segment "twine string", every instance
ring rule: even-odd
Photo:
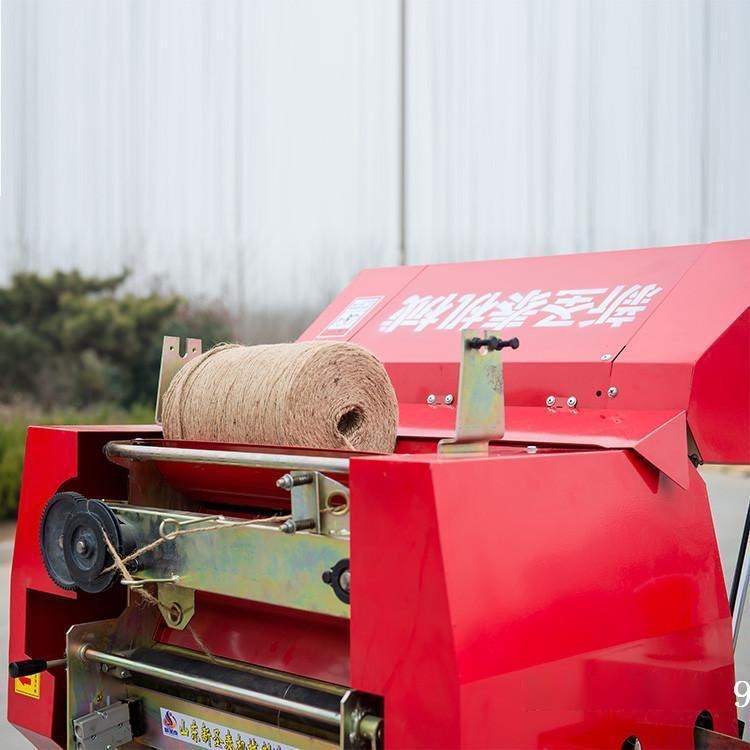
[[[389,453],[394,450],[398,421],[398,407],[395,392],[383,364],[363,347],[346,342],[324,342],[317,341],[253,346],[222,344],[185,364],[174,376],[163,398],[162,420],[165,438]]]
[[[269,517],[239,521],[224,521],[200,527],[177,529],[142,546],[125,557],[121,557],[104,528],[100,525],[105,544],[113,560],[113,564],[103,570],[102,575],[117,569],[125,581],[137,582],[127,567],[127,563],[156,548],[167,541],[172,541],[177,537],[183,535],[224,529],[258,525],[265,525],[271,522],[282,522],[290,518],[290,515],[282,516],[275,515]],[[143,603],[147,606],[159,606],[159,600],[141,584],[128,587],[140,596]],[[215,661],[215,657],[192,625],[188,624],[186,628],[196,643],[209,660]],[[143,585],[149,582],[143,581]]]

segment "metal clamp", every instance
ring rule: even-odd
[[[437,448],[440,454],[475,452],[487,452],[490,441],[501,439],[504,433],[504,386],[501,349],[508,347],[516,350],[520,344],[517,338],[506,341],[502,340],[497,332],[472,330],[461,331],[462,352],[456,412],[456,438],[441,440]]]

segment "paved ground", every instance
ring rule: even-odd
[[[723,473],[711,468],[704,473],[709,489],[719,545],[728,582],[734,567],[740,532],[750,496],[750,477],[735,473]],[[0,676],[7,674],[7,635],[8,627],[7,608],[12,544],[10,527],[0,525]],[[0,747],[4,750],[27,750],[31,747],[5,720],[5,711],[7,680],[0,678]],[[739,645],[737,656],[737,679],[750,680],[750,611],[748,611],[744,631],[746,636]]]

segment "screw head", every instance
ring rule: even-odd
[[[571,396],[569,397],[568,397],[566,402],[568,407],[572,408],[576,406],[577,402],[577,398],[575,396]]]
[[[436,400],[436,396],[433,394],[429,394],[427,398],[427,404],[431,404],[429,405],[435,404]]]
[[[546,399],[546,406],[551,407],[555,406],[556,400],[555,396],[551,395],[549,395]]]
[[[451,405],[452,404],[454,400],[454,396],[451,394],[447,394],[444,399],[444,403],[447,405]]]
[[[339,578],[339,583],[343,591],[348,592],[350,591],[351,574],[349,569],[345,569],[341,574]]]
[[[602,355],[601,355],[600,359],[603,361],[608,361],[612,359],[612,354],[607,353]]]
[[[607,395],[611,398],[615,398],[618,394],[618,388],[613,386],[608,388]]]

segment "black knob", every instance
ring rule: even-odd
[[[479,349],[486,346],[489,351],[500,350],[507,347],[514,349],[519,348],[519,340],[517,337],[507,340],[503,340],[495,336],[487,338],[474,337],[467,342],[470,349]]]
[[[26,660],[11,662],[8,669],[10,678],[14,679],[16,678],[30,676],[47,670],[47,660],[30,659]]]

